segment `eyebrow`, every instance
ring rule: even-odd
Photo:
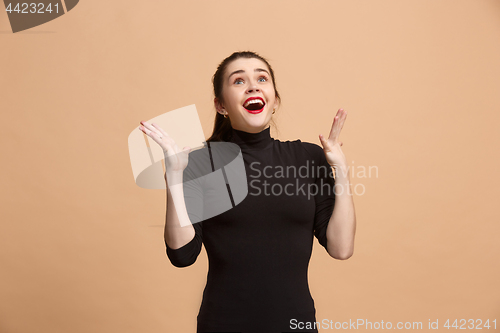
[[[237,70],[233,72],[229,75],[228,80],[229,80],[232,75],[235,74],[239,73],[243,73],[246,71],[242,70]],[[256,72],[265,72],[269,75],[270,75],[268,71],[264,69],[258,68],[257,68],[253,71]]]

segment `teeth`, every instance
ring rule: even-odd
[[[251,100],[243,105],[245,106],[243,107],[246,107],[251,104],[258,103],[262,104],[263,105],[264,105],[262,101],[259,99],[254,99],[252,100]]]

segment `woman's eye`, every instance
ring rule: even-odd
[[[241,81],[244,81],[240,78],[236,79],[234,82],[235,84]],[[266,81],[267,81],[267,77],[263,76],[259,77],[259,80],[264,79]]]

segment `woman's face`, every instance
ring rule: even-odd
[[[224,82],[222,92],[224,101],[223,105],[216,99],[214,100],[215,106],[219,113],[225,114],[230,118],[232,127],[235,129],[251,133],[257,133],[267,128],[271,120],[273,109],[279,105],[276,99],[273,83],[267,65],[261,60],[254,58],[240,58],[233,61],[228,65],[224,74]],[[248,103],[253,98],[254,102]]]

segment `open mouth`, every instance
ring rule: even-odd
[[[255,111],[262,110],[265,105],[264,101],[260,98],[249,98],[251,99],[247,99],[247,100],[243,106],[247,111]]]

